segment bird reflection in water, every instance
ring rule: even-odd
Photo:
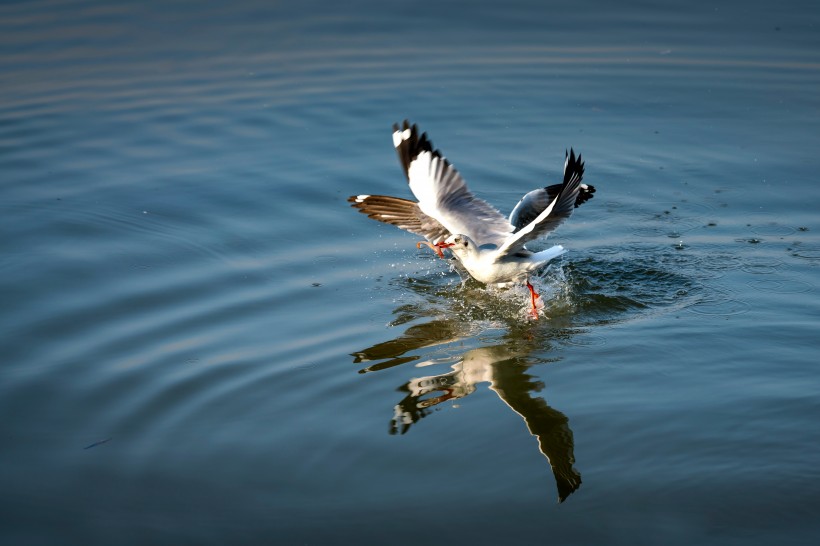
[[[405,434],[411,426],[430,414],[434,407],[445,402],[462,398],[474,392],[479,383],[489,383],[489,387],[502,401],[523,418],[531,434],[537,438],[540,452],[547,458],[556,481],[560,503],[581,486],[581,476],[573,466],[575,461],[573,437],[568,418],[561,412],[548,406],[544,399],[534,394],[542,390],[544,385],[526,372],[532,363],[528,357],[531,351],[544,345],[544,339],[527,339],[527,333],[511,332],[507,335],[509,341],[496,345],[476,348],[466,351],[451,367],[451,372],[412,379],[398,389],[407,394],[396,406],[391,425],[391,434]],[[429,322],[411,326],[397,339],[378,344],[353,354],[356,363],[376,362],[359,371],[366,374],[418,360],[419,356],[406,356],[409,352],[442,344],[452,343],[470,336],[467,326],[457,321],[434,320]]]

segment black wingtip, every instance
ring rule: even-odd
[[[573,148],[570,148],[569,151],[565,151],[565,164],[563,186],[569,183],[576,178],[580,182],[583,178],[585,166],[581,153],[576,155]],[[580,184],[578,194],[574,206],[576,208],[592,198],[596,190],[594,186],[585,184]]]
[[[405,119],[401,126],[397,123],[393,123],[393,133],[394,143],[400,162],[407,177],[410,165],[418,156],[421,152],[429,152],[438,157],[443,158],[439,152],[433,148],[432,143],[428,137],[426,132],[419,134],[418,126]],[[405,131],[409,131],[409,135],[403,136]]]
[[[577,177],[579,181],[583,178],[584,170],[584,162],[580,153],[576,156],[573,148],[570,148],[570,150],[565,152],[565,159],[564,178],[563,183],[566,184],[575,177]]]
[[[366,202],[372,197],[369,195],[352,195],[347,200],[351,207],[358,209],[361,212],[367,214],[365,207],[367,207]]]

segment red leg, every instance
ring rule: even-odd
[[[533,287],[527,279],[526,285],[529,290],[531,294],[532,313],[537,317],[536,299],[540,297],[538,293],[536,293]]]

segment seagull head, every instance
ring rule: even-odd
[[[472,252],[477,250],[477,246],[472,239],[465,235],[461,234],[450,235],[445,241],[433,243],[426,241],[421,241],[416,244],[417,248],[421,248],[421,246],[427,246],[432,250],[436,252],[440,258],[444,258],[443,249],[449,249],[458,255],[462,256],[466,253]]]
[[[464,252],[477,250],[477,247],[474,241],[467,236],[462,234],[454,234],[447,238],[444,243],[449,249],[455,253],[460,254]]]

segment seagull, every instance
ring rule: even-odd
[[[393,124],[393,142],[411,190],[417,201],[383,195],[355,195],[348,199],[352,206],[372,219],[393,225],[425,238],[417,246],[427,245],[443,259],[442,249],[448,249],[471,277],[484,284],[503,285],[510,283],[525,283],[530,292],[533,316],[538,317],[536,302],[538,296],[529,280],[530,274],[566,251],[560,244],[539,252],[529,251],[524,244],[545,237],[571,216],[575,208],[593,197],[595,187],[581,183],[584,171],[584,164],[580,154],[576,157],[574,150],[565,153],[563,182],[534,190],[524,195],[507,218],[489,203],[474,196],[458,172],[431,142],[425,133],[420,134],[417,126],[405,120],[402,125]]]

